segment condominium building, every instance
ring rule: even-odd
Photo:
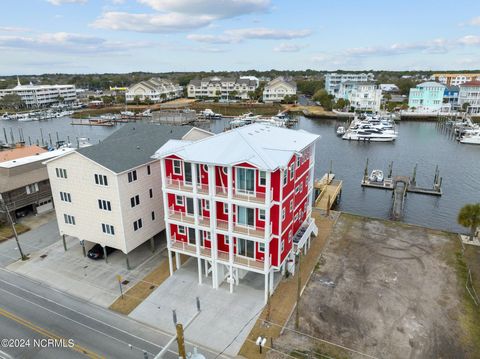
[[[265,85],[263,93],[263,101],[268,103],[269,102],[279,102],[283,101],[286,96],[291,96],[296,95],[297,90],[297,86],[295,81],[290,78],[280,76],[270,81]]]
[[[6,95],[11,94],[16,94],[20,96],[25,106],[30,108],[35,107],[46,107],[53,104],[61,102],[66,103],[71,103],[77,100],[76,90],[74,85],[35,85],[31,84],[27,85],[22,85],[18,79],[17,86],[11,89],[6,89],[0,90],[0,98],[2,98]]]
[[[476,81],[480,81],[480,73],[436,73],[431,76],[431,80],[441,83],[448,86],[458,86],[467,82]]]
[[[338,92],[336,94],[336,98],[342,98],[350,102],[350,107],[352,107],[356,110],[367,111],[379,111],[382,98],[382,91],[374,82],[367,82],[347,81],[340,84]]]
[[[440,111],[442,107],[444,94],[446,86],[440,83],[436,82],[426,82],[418,84],[415,88],[411,88],[409,94],[409,100],[408,104],[409,108],[414,108],[418,111],[424,111],[429,112],[436,111]]]
[[[46,162],[52,190],[60,234],[78,238],[83,245],[99,244],[121,250],[126,255],[143,243],[152,238],[165,228],[161,187],[160,162],[150,157],[156,150],[170,139],[187,138],[194,130],[187,126],[172,126],[142,123],[130,123],[118,130],[98,144],[80,149]]]
[[[194,79],[189,82],[187,89],[187,95],[189,98],[208,99],[220,99],[224,100],[247,99],[249,98],[249,92],[253,92],[258,86],[258,81],[250,78],[231,78],[215,76],[201,79]]]
[[[154,103],[162,102],[182,97],[183,93],[183,88],[169,80],[158,78],[152,78],[149,80],[140,82],[129,87],[125,93],[125,98],[127,102],[132,102],[138,99],[141,101],[149,100]]]
[[[374,75],[371,73],[326,73],[325,76],[325,88],[328,94],[336,97],[338,92],[340,88],[340,84],[344,82],[369,82],[374,81]]]
[[[303,247],[308,248],[311,234],[317,234],[317,229],[311,216],[315,154],[315,143],[319,136],[302,130],[293,130],[261,124],[253,124],[215,135],[198,142],[169,141],[157,151],[154,157],[161,160],[162,187],[170,270],[173,275],[172,253],[175,253],[176,265],[180,268],[180,253],[195,258],[198,265],[198,279],[201,284],[203,275],[211,276],[213,288],[218,288],[225,279],[230,286],[230,292],[247,274],[263,276],[265,285],[265,302],[274,289],[274,272],[286,273],[288,263],[294,263],[294,254]],[[294,272],[293,265],[288,271]]]
[[[42,162],[70,152],[74,150],[68,148],[59,150],[49,151],[37,146],[23,146],[17,148],[0,152],[0,193],[3,200],[7,206],[12,217],[25,215],[28,213],[38,214],[53,209],[51,188],[46,166]]]
[[[476,114],[480,113],[480,81],[472,81],[463,84],[459,86],[458,104],[461,109],[464,105],[464,104],[468,104],[466,109],[468,113]]]

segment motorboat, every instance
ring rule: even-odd
[[[77,140],[78,148],[83,148],[87,147],[92,146],[92,143],[90,143],[88,138],[83,137],[79,137]]]
[[[147,109],[141,113],[140,116],[143,117],[151,117],[153,116],[150,109]]]
[[[350,129],[341,137],[345,140],[349,140],[371,142],[392,142],[397,138],[397,134],[393,133],[384,132],[380,130],[376,129]]]
[[[206,109],[201,112],[201,116],[202,115],[206,118],[212,119],[215,118],[222,118],[222,114],[213,112],[211,109],[206,108]]]
[[[121,114],[121,116],[126,117],[131,117],[135,116],[135,113],[131,111],[123,111],[119,114]]]
[[[480,133],[476,133],[476,134],[468,136],[464,136],[460,141],[460,143],[465,144],[471,144],[480,145]]]
[[[372,182],[383,182],[384,178],[383,171],[381,170],[376,169],[372,171],[369,177],[369,181]]]
[[[344,126],[339,126],[336,130],[337,137],[338,136],[343,136],[346,132],[346,130]]]
[[[9,113],[5,113],[0,116],[0,120],[10,120],[13,118],[7,114]]]
[[[38,121],[39,119],[35,117],[25,116],[27,117],[22,117],[18,118],[19,123],[20,122],[23,122]]]

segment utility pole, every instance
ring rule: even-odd
[[[297,299],[296,304],[295,323],[295,327],[297,331],[299,328],[299,304],[300,300],[301,284],[301,251],[299,251],[298,262],[298,268],[297,287]]]
[[[184,338],[183,326],[181,323],[177,323],[176,326],[177,339],[178,349],[178,354],[180,358],[185,359],[186,359],[186,356]]]
[[[22,250],[18,239],[18,235],[12,218],[10,214],[10,212],[6,203],[3,199],[3,197],[0,193],[0,199],[1,205],[4,210],[11,225],[13,231],[17,246],[19,250],[21,257],[22,261],[27,260],[27,258],[24,254]]]

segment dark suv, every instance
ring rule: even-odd
[[[102,247],[100,244],[96,244],[88,251],[87,255],[90,259],[94,259],[95,260],[104,258],[104,252]],[[116,249],[111,247],[105,246],[106,250],[107,256],[116,250]]]

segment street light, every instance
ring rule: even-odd
[[[2,208],[6,213],[8,219],[11,225],[13,231],[17,246],[19,250],[21,257],[22,261],[28,259],[23,253],[18,239],[18,235],[14,223],[7,205],[4,200],[2,195],[0,192],[0,203]]]

